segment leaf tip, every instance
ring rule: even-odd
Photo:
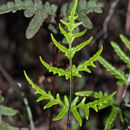
[[[42,62],[43,60],[41,56],[39,56],[40,61]]]

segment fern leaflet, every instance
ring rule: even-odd
[[[89,68],[87,67],[90,66],[95,67],[94,61],[96,61],[101,53],[103,49],[102,45],[100,50],[97,50],[99,51],[95,54],[88,60],[83,63],[79,64],[77,67],[77,71],[85,71],[90,73],[91,72]]]
[[[126,46],[130,51],[130,40],[127,39],[124,35],[120,34],[120,37],[122,41]]]
[[[130,57],[129,57],[124,53],[116,42],[112,41],[111,44],[115,51],[118,55],[120,58],[121,59],[127,64],[128,68],[130,68]]]
[[[107,130],[110,130],[112,124],[115,120],[118,112],[118,108],[117,107],[113,107],[109,116],[107,119],[105,124],[105,128],[103,129]]]
[[[99,56],[99,59],[98,59],[101,64],[113,75],[118,79],[119,79],[117,83],[117,84],[121,85],[130,84],[130,81],[128,79],[128,74],[126,74],[123,72],[122,72],[118,69],[113,66],[106,60],[101,56]]]

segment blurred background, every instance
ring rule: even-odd
[[[44,88],[46,91],[51,90],[52,92],[52,86],[55,85],[55,91],[52,93],[60,93],[62,97],[62,95],[69,95],[69,81],[65,81],[64,77],[53,76],[40,62],[39,57],[40,56],[49,64],[64,68],[68,67],[69,62],[63,54],[56,49],[51,41],[50,34],[51,32],[55,34],[56,38],[61,42],[62,38],[57,26],[60,18],[62,18],[61,11],[62,6],[67,3],[72,2],[69,0],[43,0],[43,3],[48,2],[57,6],[57,11],[54,18],[56,18],[56,22],[52,24],[57,32],[53,32],[54,30],[49,27],[51,16],[48,15],[38,32],[30,39],[27,39],[25,33],[31,19],[24,17],[24,11],[18,11],[15,13],[8,13],[0,15],[0,87],[1,95],[5,98],[3,105],[11,107],[17,110],[18,114],[14,117],[6,118],[1,119],[16,127],[27,129],[29,128],[29,120],[25,106],[21,95],[21,91],[23,91],[29,103],[31,109],[36,130],[45,130],[49,129],[60,130],[64,130],[66,127],[66,117],[59,121],[51,122],[51,118],[55,116],[58,111],[57,107],[52,110],[48,109],[44,110],[43,107],[48,101],[39,102],[35,102],[39,95],[34,95],[34,91],[28,83],[25,78],[23,72],[25,69],[31,79],[42,88]],[[90,36],[94,37],[92,42],[78,53],[76,55],[73,60],[73,63],[77,65],[82,61],[90,58],[99,49],[101,44],[103,44],[103,50],[102,55],[111,63],[122,71],[127,72],[129,71],[125,64],[124,64],[116,54],[110,44],[110,41],[116,41],[126,54],[130,54],[128,50],[124,45],[120,39],[119,35],[124,34],[130,40],[130,0],[97,0],[102,3],[102,12],[98,13],[94,12],[90,12],[87,16],[91,21],[93,25],[92,29],[88,29],[86,34],[79,39],[74,42],[74,45],[83,41],[87,40]],[[116,78],[103,68],[97,60],[96,65],[96,69],[91,67],[92,73],[81,72],[83,78],[74,78],[75,91],[89,90],[106,92],[110,94],[115,91],[118,91],[115,97],[120,103],[121,101],[120,96],[122,95],[124,87],[116,85]],[[111,107],[102,110],[97,113],[93,110],[90,110],[90,117],[87,122],[83,116],[83,124],[82,128],[79,128],[78,123],[72,118],[75,121],[72,121],[72,129],[76,130],[81,129],[90,130],[103,130],[104,128],[105,121],[111,111]],[[124,129],[122,126],[118,115],[116,120],[112,128]],[[128,87],[127,92],[127,97],[129,100],[130,94],[130,90]],[[1,0],[0,3],[1,5],[8,2],[8,0]],[[18,81],[22,86],[22,90],[19,89],[17,85]],[[86,27],[82,26],[79,30],[83,30]],[[88,98],[88,102],[92,100],[91,98]],[[126,114],[128,114],[130,118],[130,112]],[[51,128],[47,127],[51,124]]]

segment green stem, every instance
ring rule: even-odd
[[[71,45],[72,43],[69,44],[70,53],[70,57],[69,61],[70,65],[70,86],[69,84],[70,88],[70,92],[69,105],[68,113],[67,120],[67,126],[66,130],[69,130],[70,126],[70,118],[71,108],[71,104],[73,96],[73,81],[72,68],[72,63],[71,50]]]

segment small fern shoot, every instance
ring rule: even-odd
[[[76,38],[81,36],[86,33],[86,30],[82,31],[83,32],[74,33],[75,28],[76,28],[81,25],[82,25],[82,22],[76,22],[78,15],[74,15],[76,14],[76,9],[78,4],[78,0],[75,0],[74,6],[73,7],[70,13],[70,16],[68,16],[69,21],[60,20],[62,24],[66,26],[68,30],[67,32],[64,28],[63,28],[61,24],[59,24],[59,28],[62,34],[63,34],[67,41],[69,46],[68,48],[63,45],[56,40],[53,35],[54,34],[51,34],[51,38],[55,46],[62,52],[63,52],[68,59],[69,61],[70,69],[65,69],[59,68],[52,66],[47,63],[40,57],[40,60],[44,67],[45,67],[50,71],[48,72],[53,72],[53,74],[58,74],[58,76],[65,76],[66,80],[70,79],[70,90],[69,99],[65,94],[64,98],[64,102],[61,101],[60,94],[58,93],[56,94],[56,98],[54,98],[50,91],[48,93],[44,90],[39,87],[31,81],[31,80],[28,76],[24,70],[24,74],[27,80],[32,87],[32,88],[36,89],[35,94],[39,94],[41,95],[38,99],[37,101],[42,101],[40,100],[48,99],[49,101],[44,107],[44,109],[49,108],[55,105],[60,105],[61,107],[61,109],[58,115],[53,119],[54,121],[59,120],[64,117],[67,113],[68,111],[67,122],[67,130],[69,129],[70,125],[70,119],[69,117],[71,112],[78,122],[81,127],[82,125],[82,119],[78,111],[79,108],[83,109],[87,120],[89,117],[89,108],[93,108],[96,112],[100,109],[98,108],[102,106],[106,103],[108,103],[111,98],[115,93],[115,92],[109,95],[103,97],[92,102],[86,103],[85,104],[86,98],[84,97],[81,101],[81,102],[78,100],[80,95],[76,96],[73,100],[74,91],[73,93],[73,76],[82,78],[81,77],[80,71],[85,71],[90,73],[92,71],[87,67],[92,66],[90,67],[95,67],[97,66],[93,63],[97,60],[103,49],[102,45],[101,47],[90,59],[85,61],[77,66],[77,67],[74,65],[72,60],[75,54],[91,42],[92,38],[91,36],[87,41],[86,41],[74,47],[72,44],[75,39]]]

